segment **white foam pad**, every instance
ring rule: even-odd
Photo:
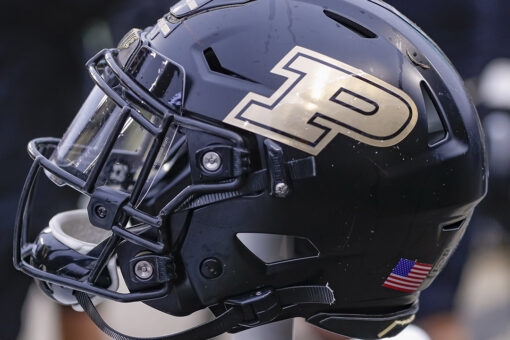
[[[90,223],[86,209],[75,210],[63,212],[56,215],[50,220],[49,225],[50,231],[57,240],[68,247],[84,255],[91,251],[96,246],[111,236],[112,232],[95,227]],[[117,272],[116,256],[114,256],[108,261],[107,268],[112,282],[108,289],[116,292],[119,285],[119,280]],[[80,311],[84,311],[75,299],[69,300],[65,300],[60,296],[54,296],[62,303],[68,305],[72,305],[73,309]],[[97,296],[93,296],[91,301],[96,305],[100,303],[103,299]]]
[[[56,215],[49,221],[49,226],[52,233],[58,241],[82,254],[86,254],[100,243],[112,235],[111,231],[109,231],[95,227],[90,223],[86,209],[81,209],[79,210],[75,210],[63,212]]]

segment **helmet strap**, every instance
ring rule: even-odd
[[[80,305],[97,327],[106,334],[116,340],[175,340],[204,339],[211,338],[230,331],[239,326],[247,328],[270,322],[277,318],[286,306],[305,304],[315,304],[332,305],[335,300],[333,291],[327,286],[300,286],[290,287],[274,290],[270,289],[257,291],[253,293],[230,299],[224,303],[227,310],[211,321],[179,333],[159,337],[147,338],[140,338],[126,335],[117,331],[108,325],[101,316],[87,294],[80,291],[75,292],[76,298]]]

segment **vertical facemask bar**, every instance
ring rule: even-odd
[[[120,116],[116,124],[113,132],[109,137],[106,144],[99,157],[98,161],[95,165],[87,181],[85,189],[87,193],[92,193],[97,181],[98,177],[106,162],[115,144],[117,138],[125,122],[129,115],[139,124],[151,134],[157,138],[151,148],[148,159],[150,161],[145,163],[141,174],[145,175],[145,168],[150,162],[150,168],[154,164],[151,158],[157,141],[163,133],[164,130],[156,127],[142,115],[135,110],[129,107],[127,102],[119,95],[105,82],[96,69],[96,60],[110,54],[112,64],[114,64],[113,58],[110,51],[104,50],[97,55],[87,65],[92,78],[98,87],[122,109]],[[139,176],[134,188],[143,187],[146,176]],[[131,197],[137,196],[132,193]],[[157,149],[156,154],[157,157]]]
[[[162,128],[162,132],[155,136],[155,139],[152,144],[149,153],[143,166],[137,181],[134,187],[130,197],[129,201],[131,205],[135,205],[138,200],[142,190],[152,169],[164,140],[165,136],[164,131],[169,128],[171,121],[171,116],[167,116],[163,119]]]
[[[143,89],[124,73],[122,69],[115,61],[111,52],[105,51],[104,56],[107,63],[123,85],[133,90],[136,95],[143,97],[143,100],[152,108],[164,114],[164,118],[160,128],[154,130],[154,125],[147,120],[135,111],[131,109],[131,113],[137,113],[137,115],[133,115],[133,119],[140,123],[142,127],[146,128],[155,138],[137,181],[129,199],[129,205],[124,207],[140,216],[142,213],[133,208],[139,198],[141,192],[153,166],[165,137],[165,133],[172,121],[173,114],[169,113],[168,109],[148,95],[144,96],[146,90]],[[117,234],[120,234],[136,244],[147,247],[153,251],[161,253],[163,246],[160,242],[155,244],[137,236],[127,231],[119,226],[113,226],[112,230]],[[183,80],[182,89],[184,93],[184,70],[180,68]],[[149,223],[150,225],[159,227],[160,223]]]
[[[97,259],[95,264],[88,276],[87,281],[91,284],[95,284],[99,277],[102,272],[106,266],[114,251],[118,244],[119,244],[120,240],[119,235],[113,234],[108,240],[106,245],[102,250],[98,258]]]
[[[154,129],[156,127],[141,114],[135,115],[135,110],[129,107],[127,103],[111,89],[97,72],[95,63],[90,63],[89,70],[95,83],[107,94],[114,93],[117,97],[115,101],[117,105],[121,105],[122,110],[114,129],[110,135],[105,146],[100,155],[97,163],[89,176],[86,189],[88,193],[92,193],[96,185],[98,177],[102,170],[111,152],[128,116],[132,116],[134,120],[142,122],[141,127],[150,127],[147,131],[155,137],[137,180],[129,198],[129,202],[131,206],[135,204],[151,171],[163,142],[166,130],[170,125],[172,116],[165,107],[160,107],[158,112],[165,112],[164,118],[160,128]],[[88,282],[94,284],[97,280],[107,264],[112,254],[120,241],[122,236],[143,246],[149,246],[148,249],[161,253],[164,245],[158,242],[157,247],[146,241],[145,244],[140,244],[143,239],[127,231],[123,227],[127,222],[128,218],[123,218],[118,225],[112,226],[112,232],[114,233],[105,246],[98,257],[95,264],[88,277]],[[142,89],[135,84],[130,78],[126,76],[121,67],[117,65],[110,51],[105,51],[97,57],[103,56],[114,73],[124,86],[131,86],[136,94],[144,93]],[[155,106],[153,102],[151,108]],[[159,234],[163,231],[159,230]]]
[[[129,201],[132,206],[135,205],[139,198],[141,192],[153,166],[165,137],[165,133],[172,122],[175,115],[171,113],[169,109],[160,103],[146,92],[148,92],[140,86],[125,73],[122,68],[115,60],[111,51],[107,50],[104,53],[104,58],[107,64],[115,75],[123,85],[130,89],[154,110],[164,116],[161,128],[154,131],[148,130],[155,138],[140,174],[133,190],[130,196]],[[182,98],[185,94],[185,71],[181,66],[168,59],[166,59],[179,69],[181,73],[183,81],[182,86]],[[98,80],[107,86],[100,76],[92,78]],[[156,52],[146,46],[142,47],[156,53]],[[93,71],[97,73],[94,66]],[[144,116],[144,120],[147,121]]]
[[[90,173],[84,188],[87,193],[91,193],[95,187],[99,176],[115,144],[116,140],[122,129],[126,121],[131,110],[128,106],[124,106],[113,129],[113,133],[109,135],[104,147],[99,155],[96,163]]]
[[[123,227],[127,222],[128,218],[124,217],[117,225],[112,226],[112,232],[114,233],[101,252],[94,267],[89,275],[88,280],[92,284],[96,282],[105,267],[118,244],[121,240],[120,235],[128,233]],[[164,133],[159,133],[153,142],[143,167],[139,176],[131,193],[129,200],[130,205],[135,204],[148,177],[155,161],[164,139]],[[163,131],[169,125],[168,121],[168,117],[166,117],[163,122]],[[153,246],[148,248],[153,251],[157,249],[157,253],[161,253],[163,250],[162,246],[155,249]],[[159,240],[164,230],[158,229]],[[129,233],[130,236],[135,234]]]
[[[14,234],[15,237],[13,245],[13,258],[15,269],[21,269],[21,253],[25,244],[27,243],[28,235],[28,230],[26,214],[26,207],[29,203],[36,177],[40,168],[38,158],[36,158],[33,163],[30,169],[26,180],[23,189],[20,199],[16,218]]]

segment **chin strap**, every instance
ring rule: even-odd
[[[213,320],[209,322],[179,333],[165,336],[148,338],[140,338],[123,334],[112,328],[107,324],[98,312],[88,295],[82,292],[76,292],[75,295],[79,303],[90,318],[99,329],[112,338],[118,340],[179,340],[202,339],[206,339],[214,337],[221,334],[242,322],[243,316],[236,311],[234,307],[230,308],[222,314]]]
[[[296,286],[273,290],[262,290],[225,301],[226,311],[211,321],[182,332],[165,336],[149,338],[141,338],[125,335],[111,328],[103,319],[87,294],[79,291],[75,292],[76,299],[90,318],[99,329],[112,338],[118,340],[189,340],[208,339],[229,331],[238,326],[247,327],[254,327],[275,320],[285,307],[303,304],[313,304],[332,305],[335,300],[333,292],[328,286]]]

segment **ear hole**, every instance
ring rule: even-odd
[[[461,219],[461,220],[451,223],[442,226],[442,231],[446,232],[455,231],[459,230],[462,226],[466,220],[467,219]]]
[[[220,61],[214,50],[210,47],[203,51],[206,61],[211,71],[222,74],[224,75],[241,79],[255,83],[257,82],[243,76],[222,66]]]
[[[376,34],[360,24],[349,19],[336,13],[326,9],[324,10],[324,14],[333,20],[347,28],[358,35],[364,38],[377,38]]]
[[[445,140],[447,136],[447,132],[444,121],[443,116],[440,112],[441,112],[440,106],[436,100],[428,86],[423,81],[421,84],[422,93],[424,100],[427,119],[428,129],[428,144],[431,146],[436,144],[443,140]]]
[[[311,241],[306,238],[286,235],[282,235],[255,233],[237,233],[237,238],[245,247],[262,261],[268,264],[285,261],[319,256],[319,251]]]

